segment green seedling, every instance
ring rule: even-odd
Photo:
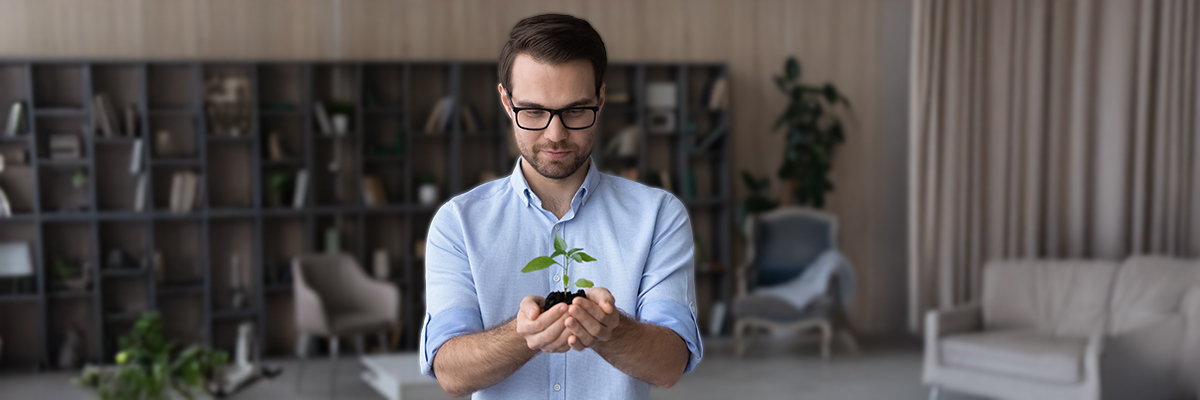
[[[556,234],[554,242],[554,252],[549,256],[543,256],[537,257],[530,261],[522,270],[523,273],[527,273],[542,270],[548,268],[553,265],[557,265],[563,269],[563,293],[569,293],[571,285],[569,274],[569,264],[573,261],[580,263],[587,262],[593,262],[598,260],[583,252],[583,248],[574,248],[567,250],[568,247],[564,239]],[[594,283],[586,279],[580,278],[574,282],[573,286],[580,288],[592,288]],[[561,263],[554,259],[560,256],[563,258]]]

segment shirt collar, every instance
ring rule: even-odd
[[[594,192],[600,181],[601,175],[596,167],[593,159],[589,158],[588,172],[582,185],[575,195],[572,200],[572,207],[573,209],[583,206]],[[514,192],[518,194],[528,207],[536,197],[530,188],[521,170],[523,156],[518,158],[516,165],[509,179],[510,186],[513,188]]]

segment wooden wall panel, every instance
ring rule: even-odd
[[[886,34],[880,28],[887,0],[746,0],[605,0],[530,0],[508,1],[464,0],[268,0],[240,1],[163,0],[0,0],[0,56],[21,57],[243,59],[372,59],[495,60],[511,26],[526,16],[547,12],[564,12],[588,19],[603,36],[613,61],[662,60],[721,61],[729,64],[733,86],[733,177],[743,170],[773,177],[782,157],[779,147],[783,135],[769,132],[770,124],[786,103],[770,79],[781,70],[786,55],[799,55],[807,82],[833,81],[853,101],[855,120],[832,173],[837,190],[830,198],[830,209],[842,217],[842,248],[859,269],[862,291],[854,319],[867,331],[902,331],[884,316],[904,312],[903,298],[896,300],[896,290],[903,290],[903,252],[903,222],[905,186],[881,181],[888,171],[905,168],[904,160],[879,155],[902,150],[880,146],[897,141],[880,139],[888,131],[880,126],[880,116],[906,104],[881,101],[880,80],[907,80],[907,66],[883,59],[880,44]],[[745,195],[740,179],[734,179],[735,199]]]

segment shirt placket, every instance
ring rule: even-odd
[[[566,387],[566,383],[565,379],[566,373],[566,357],[568,353],[551,354],[549,373],[550,381],[549,394],[548,399],[565,399]],[[550,235],[552,244],[554,236],[558,236],[566,240],[565,230],[563,222],[557,222],[552,226]],[[552,291],[560,290],[562,286],[562,280],[568,278],[563,276],[561,268],[555,272],[551,278],[554,289]]]

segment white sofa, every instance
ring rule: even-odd
[[[1200,261],[1141,255],[1120,263],[1104,261],[1059,261],[1033,260],[992,262],[984,267],[982,302],[953,309],[928,312],[925,322],[925,352],[923,382],[931,388],[931,398],[936,398],[942,389],[1000,399],[1022,400],[1037,399],[1069,400],[1074,399],[1195,399],[1200,391]]]

